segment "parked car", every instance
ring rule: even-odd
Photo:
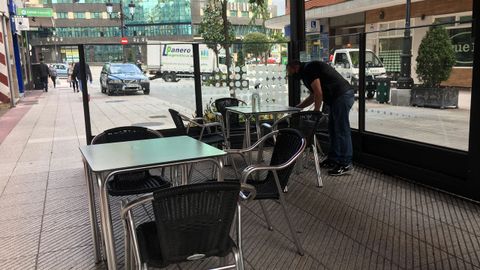
[[[67,73],[68,69],[68,65],[64,63],[52,63],[54,64],[50,64],[50,66],[56,69],[57,73],[57,77],[60,78],[67,78],[68,74]]]
[[[101,88],[101,92],[110,95],[114,93],[133,93],[139,91],[143,91],[144,94],[148,95],[150,91],[150,83],[148,78],[135,64],[129,63],[106,63],[103,67],[101,73],[100,80]]]

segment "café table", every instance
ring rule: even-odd
[[[255,121],[257,137],[257,140],[261,138],[260,117],[262,115],[274,114],[274,121],[275,121],[277,114],[289,114],[297,112],[302,109],[279,104],[262,104],[259,108],[255,110],[252,106],[238,106],[226,107],[226,126],[227,138],[230,138],[230,114],[233,113],[241,115],[244,115],[245,121],[245,143],[247,148],[251,146],[251,142],[250,123],[253,118]],[[249,153],[249,160],[251,160],[251,153]]]
[[[187,136],[163,137],[162,138],[82,146],[80,148],[83,160],[87,185],[91,231],[94,244],[95,262],[101,261],[101,245],[99,241],[100,235],[96,213],[95,184],[97,185],[99,201],[100,223],[102,230],[102,236],[105,246],[105,254],[109,270],[117,268],[113,230],[108,198],[107,183],[116,174],[140,170],[145,170],[163,167],[174,166],[180,167],[181,175],[181,184],[187,184],[189,171],[187,166],[192,163],[206,161],[213,162],[217,169],[218,182],[223,180],[223,158],[227,153],[219,149]]]

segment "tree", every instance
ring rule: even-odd
[[[218,55],[221,48],[219,43],[224,42],[225,38],[223,34],[223,29],[221,11],[216,6],[211,4],[207,4],[203,10],[204,15],[200,24],[199,32],[204,40],[207,44],[207,47],[213,50],[216,56],[217,67],[218,65]]]
[[[243,43],[244,49],[246,53],[253,54],[256,58],[261,56],[270,51],[271,45],[269,38],[264,34],[262,33],[257,32],[253,32],[248,34],[244,37]]]
[[[252,11],[252,16],[249,24],[252,25],[256,24],[256,19],[261,19],[262,21],[262,29],[266,34],[266,30],[265,21],[270,18],[270,13],[268,7],[268,1],[264,0],[249,0],[250,8],[251,13]]]
[[[209,0],[209,2],[204,9],[204,15],[201,22],[200,33],[205,42],[211,43],[210,49],[216,50],[217,58],[218,59],[219,44],[225,50],[227,73],[230,74],[231,62],[230,50],[231,44],[235,39],[235,35],[233,31],[233,28],[227,17],[227,10],[228,0]],[[227,75],[227,86],[230,77]],[[216,49],[213,48],[214,45]]]
[[[236,66],[237,66],[241,67],[245,65],[245,60],[243,52],[243,49],[240,49],[237,54],[237,61]]]
[[[272,42],[279,43],[288,43],[289,40],[284,36],[282,32],[278,31],[272,31],[269,37],[270,38]]]
[[[426,33],[426,35],[421,42],[416,60],[417,62],[416,71],[420,79],[425,87],[439,87],[440,83],[448,79],[455,61],[455,53],[447,31],[445,28],[435,26]]]

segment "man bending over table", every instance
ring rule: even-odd
[[[287,65],[287,71],[290,78],[301,80],[311,94],[308,97],[295,107],[302,108],[302,109],[314,104],[314,111],[319,111],[323,102],[329,106],[329,121],[328,126],[330,145],[330,150],[327,158],[320,163],[321,167],[328,168],[329,175],[338,176],[351,172],[353,170],[352,163],[352,157],[353,153],[349,120],[349,112],[354,102],[354,91],[351,85],[332,67],[326,63],[318,61],[303,63],[297,60],[292,60]]]

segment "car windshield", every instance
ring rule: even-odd
[[[372,67],[383,67],[383,65],[382,63],[374,53],[370,51],[366,51],[365,59],[365,63],[367,68]],[[351,60],[354,67],[354,68],[358,68],[359,66],[359,51],[351,51],[350,54]]]
[[[132,64],[122,64],[120,65],[111,65],[110,68],[112,74],[140,74],[142,73],[140,69],[136,66]]]

